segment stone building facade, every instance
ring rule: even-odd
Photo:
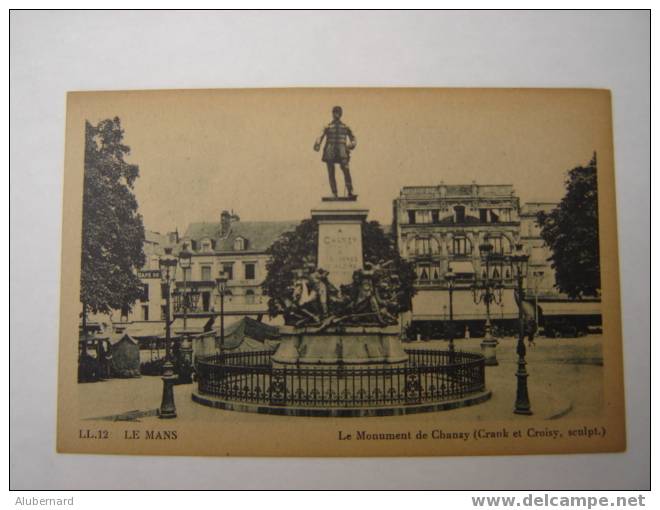
[[[262,294],[262,284],[267,274],[266,265],[269,257],[266,251],[275,240],[285,232],[296,228],[298,222],[284,221],[263,221],[251,222],[241,221],[238,215],[223,210],[219,222],[190,223],[174,252],[176,256],[185,242],[192,254],[192,264],[185,277],[187,289],[194,289],[199,292],[198,306],[190,315],[198,317],[209,317],[219,311],[220,302],[215,280],[220,272],[224,272],[228,279],[224,307],[225,314],[229,316],[249,316],[257,319],[268,313],[268,297]],[[183,272],[179,268],[176,285],[179,290],[184,286]]]
[[[285,231],[294,229],[298,222],[242,222],[238,216],[223,210],[219,222],[203,222],[190,224],[182,236],[176,231],[165,234],[149,231],[145,232],[145,265],[137,272],[144,288],[142,297],[135,302],[130,310],[115,311],[111,316],[115,331],[127,331],[139,338],[163,336],[166,311],[165,289],[160,280],[159,260],[164,254],[167,247],[172,248],[172,255],[177,257],[185,244],[192,255],[190,268],[185,273],[179,265],[176,269],[176,279],[170,304],[170,316],[180,316],[183,310],[176,294],[186,288],[188,292],[194,290],[197,296],[194,309],[188,309],[186,329],[190,332],[199,332],[211,317],[215,317],[221,308],[215,280],[222,270],[228,278],[224,307],[227,324],[244,316],[259,319],[267,318],[268,306],[267,297],[262,294],[261,286],[266,276],[267,248]],[[171,327],[174,335],[183,331],[182,319],[178,318]]]
[[[530,256],[526,295],[542,298],[559,296],[555,284],[555,273],[549,260],[552,254],[551,250],[541,237],[541,228],[537,221],[537,214],[542,211],[548,213],[558,206],[557,202],[527,202],[521,207],[520,216],[520,238]]]
[[[488,242],[493,246],[494,252],[504,255],[510,254],[520,240],[520,201],[511,185],[481,185],[474,183],[463,185],[411,186],[402,189],[398,198],[394,200],[394,229],[401,256],[415,264],[417,279],[411,321],[430,323],[449,320],[449,294],[445,274],[450,266],[457,276],[453,297],[453,318],[464,326],[468,335],[469,328],[480,328],[486,316],[485,304],[475,302],[471,286],[475,278],[486,276],[486,265],[480,254],[479,245]],[[503,286],[499,302],[491,306],[491,319],[512,320],[518,316],[513,293],[514,282],[509,268],[491,268],[490,277],[500,280]]]
[[[394,219],[393,226],[401,256],[414,263],[417,272],[416,289],[411,312],[405,321],[412,325],[414,334],[428,337],[437,336],[450,319],[449,290],[445,277],[449,266],[457,276],[452,296],[453,319],[459,326],[459,334],[481,335],[487,317],[484,302],[478,302],[473,287],[475,280],[486,277],[485,261],[480,254],[479,245],[486,242],[492,245],[494,252],[506,256],[520,243],[528,256],[528,273],[524,282],[526,300],[533,305],[534,318],[546,334],[583,334],[600,326],[601,319],[600,298],[574,300],[559,292],[555,284],[555,273],[550,260],[552,253],[541,237],[537,216],[540,211],[549,212],[558,205],[554,202],[530,202],[522,205],[512,185],[481,185],[474,183],[466,185],[448,185],[404,187],[394,202]],[[509,334],[516,329],[518,310],[514,295],[515,281],[505,265],[497,275],[491,267],[489,277],[501,283],[497,301],[490,306],[491,321],[502,331]]]

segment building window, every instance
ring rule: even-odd
[[[148,321],[149,319],[149,306],[147,305],[142,305],[142,320],[144,321]]]
[[[431,211],[429,210],[417,210],[416,213],[416,223],[422,224],[426,224],[431,223]]]
[[[212,252],[213,248],[213,242],[210,238],[206,238],[201,241],[200,245],[201,247],[201,251],[206,252]]]
[[[207,292],[202,292],[202,303],[203,311],[207,312],[210,308],[210,292],[206,291]]]
[[[246,300],[246,304],[254,304],[255,300],[255,294],[253,290],[249,289],[248,289],[245,294]]]
[[[417,272],[417,278],[419,282],[427,282],[431,279],[429,274],[430,270],[430,266],[427,264],[420,264],[416,266]]]
[[[499,254],[503,254],[503,247],[502,238],[500,237],[496,237],[495,238],[491,238],[488,242],[492,245],[493,249],[493,253]]]
[[[140,298],[139,298],[141,302],[145,302],[149,300],[149,284],[143,284],[142,288],[142,292]]]
[[[468,239],[464,237],[458,237],[453,239],[453,255],[467,255],[471,253],[471,245]]]
[[[164,299],[167,297],[168,289],[168,284],[162,283],[161,284],[161,298]]]
[[[186,281],[191,281],[192,272],[192,268],[186,268],[184,269],[183,270],[183,279]]]
[[[416,241],[416,254],[419,255],[428,255],[431,253],[430,250],[430,240],[427,238],[417,238]]]
[[[209,281],[212,279],[211,274],[211,266],[202,266],[201,269],[201,280],[205,281]]]
[[[413,210],[409,210],[407,211],[408,215],[408,223],[411,224],[415,224],[415,211]]]
[[[460,205],[454,207],[455,217],[455,222],[458,223],[465,223],[465,207]]]
[[[242,251],[245,250],[245,246],[246,244],[244,239],[239,237],[235,239],[234,244],[234,250],[238,251]]]
[[[432,223],[436,224],[439,223],[439,210],[436,209],[431,211],[431,219]]]
[[[481,208],[483,209],[479,209],[479,218],[481,223],[487,223],[488,219],[488,211],[489,210]]]
[[[232,263],[223,263],[222,266],[222,270],[225,275],[229,281],[233,280],[233,270],[234,264]]]
[[[244,265],[244,269],[245,279],[248,280],[254,280],[255,278],[255,264],[253,263],[245,263]]]
[[[167,319],[167,305],[161,305],[161,309],[160,320],[164,320],[163,321]]]
[[[430,276],[433,281],[438,281],[441,279],[440,274],[440,268],[439,263],[433,263],[431,266],[430,272]]]
[[[493,223],[498,223],[499,221],[499,214],[496,213],[492,210],[490,210],[490,222]]]

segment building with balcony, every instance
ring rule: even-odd
[[[394,221],[393,226],[401,256],[414,263],[417,275],[411,320],[413,327],[424,336],[434,334],[432,330],[449,320],[449,294],[445,275],[450,267],[457,277],[453,294],[453,319],[461,325],[464,334],[477,334],[482,330],[486,315],[485,304],[476,304],[471,286],[475,279],[486,277],[486,265],[478,247],[485,243],[492,245],[494,254],[509,255],[520,240],[520,203],[512,185],[480,185],[473,183],[464,185],[408,186],[403,188],[393,204]],[[502,283],[501,298],[498,303],[491,305],[491,318],[496,322],[516,320],[518,311],[513,294],[514,283],[509,267],[491,267],[489,277]]]
[[[486,307],[483,301],[477,304],[479,291],[473,290],[473,284],[488,277],[497,284],[497,301],[490,306],[490,317],[495,326],[505,333],[516,332],[518,309],[514,295],[515,282],[507,265],[486,267],[486,261],[479,248],[482,244],[491,244],[493,253],[504,257],[510,254],[519,242],[529,257],[528,273],[524,283],[526,300],[532,304],[536,320],[546,334],[583,334],[601,325],[600,298],[571,299],[559,292],[555,285],[555,273],[550,260],[552,253],[541,237],[537,216],[540,211],[549,212],[558,205],[553,202],[531,202],[521,205],[512,185],[481,185],[474,183],[464,185],[411,186],[403,188],[393,204],[393,227],[400,255],[414,264],[417,276],[411,314],[404,320],[410,323],[412,335],[431,338],[441,335],[449,320],[449,289],[445,276],[450,266],[456,277],[452,294],[453,318],[461,335],[479,336],[483,333],[486,317]]]

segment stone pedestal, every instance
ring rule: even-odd
[[[339,331],[310,332],[305,328],[293,329],[287,332],[282,332],[284,337],[272,358],[274,366],[280,366],[301,364],[323,366],[379,364],[388,365],[407,362],[408,356],[404,351],[399,338],[399,326],[382,327],[372,326],[348,326]]]
[[[340,285],[351,283],[354,271],[363,267],[362,225],[369,211],[361,206],[357,201],[325,198],[320,205],[311,210],[312,218],[316,220],[319,226],[318,255],[317,266],[329,272],[329,279],[332,284],[339,288]]]
[[[407,362],[408,357],[400,342],[400,326],[343,325],[330,327],[322,330],[318,327],[281,329],[282,340],[272,359],[274,368],[295,365],[307,368],[368,365],[383,366]],[[328,271],[328,281],[338,288],[353,281],[353,272],[364,269],[363,261],[362,227],[369,212],[353,198],[323,198],[321,204],[311,210],[312,218],[318,222],[318,242],[317,267]]]

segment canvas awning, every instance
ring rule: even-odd
[[[474,268],[472,262],[468,261],[454,261],[449,264],[452,270],[456,274],[475,274]]]
[[[185,333],[196,334],[202,333],[209,330],[214,321],[214,317],[196,317],[192,318],[187,318],[186,322],[186,326],[184,329],[184,318],[176,318],[171,325],[171,330],[173,334],[178,335]]]
[[[153,321],[149,322],[136,322],[128,324],[126,328],[123,332],[134,338],[161,337],[165,335],[165,323],[162,321]]]
[[[549,316],[574,315],[599,315],[602,313],[600,301],[547,301],[545,302],[539,302],[538,305],[544,315]]]
[[[138,342],[135,338],[130,335],[126,333],[123,334],[118,336],[112,337],[109,340],[112,345],[115,345],[122,341],[125,338],[132,343],[137,345],[139,343]]]
[[[248,317],[244,317],[229,324],[225,323],[224,329],[225,349],[232,350],[241,347],[247,350],[258,350],[263,349],[267,342],[279,339],[279,330],[277,327],[265,324]],[[199,335],[199,338],[211,336],[218,338],[220,337],[220,328],[219,321],[216,321],[212,330]]]

